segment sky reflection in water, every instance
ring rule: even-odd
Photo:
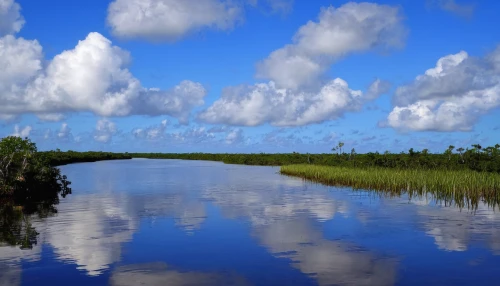
[[[474,215],[466,210],[436,205],[424,198],[415,200],[379,198],[372,193],[358,192],[312,184],[277,174],[278,168],[225,165],[213,162],[134,159],[130,161],[116,161],[68,165],[61,168],[72,181],[73,193],[57,205],[58,215],[44,219],[33,219],[32,223],[39,233],[38,244],[30,250],[0,246],[0,285],[139,285],[163,285],[168,280],[170,285],[416,285],[429,284],[452,285],[462,284],[493,285],[500,265],[500,215],[482,205]]]

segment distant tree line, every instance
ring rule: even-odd
[[[484,147],[476,143],[469,148],[450,146],[441,153],[430,153],[427,148],[420,151],[410,148],[407,152],[393,153],[386,151],[382,153],[372,152],[360,154],[353,148],[348,152],[344,152],[344,143],[340,142],[332,149],[335,153],[312,154],[296,153],[284,153],[268,154],[264,153],[244,154],[234,154],[229,153],[223,154],[197,153],[129,153],[130,157],[139,158],[170,159],[199,160],[219,161],[230,164],[260,165],[267,166],[279,166],[295,164],[310,164],[331,166],[362,167],[376,167],[406,169],[431,169],[454,170],[470,170],[500,173],[500,143],[494,146]]]
[[[431,153],[428,149],[418,150],[411,148],[406,152],[392,153],[388,151],[382,152],[357,153],[354,148],[349,148],[342,142],[340,142],[332,149],[333,153],[312,154],[308,153],[253,153],[249,154],[235,153],[119,153],[94,151],[82,152],[57,150],[53,151],[37,152],[40,158],[52,166],[58,166],[73,163],[136,158],[167,159],[197,160],[218,161],[230,164],[259,165],[266,166],[279,166],[295,164],[310,164],[330,166],[341,166],[361,168],[368,167],[375,167],[405,169],[432,169],[455,170],[468,170],[492,172],[500,173],[500,144],[484,147],[479,144],[474,144],[467,148],[450,146],[441,153]]]
[[[59,166],[73,163],[92,162],[107,160],[129,159],[133,158],[127,153],[118,153],[95,151],[79,152],[70,150],[64,152],[58,149],[54,151],[49,151],[39,152],[39,154],[45,158],[50,165],[55,166]]]

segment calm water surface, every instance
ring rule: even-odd
[[[0,247],[0,285],[499,285],[500,261],[500,215],[482,205],[475,213],[438,205],[423,198],[410,201],[404,198],[380,198],[373,194],[306,183],[299,179],[278,175],[278,168],[228,165],[214,162],[134,159],[126,161],[112,161],[68,165],[61,168],[72,182],[73,194],[60,201],[57,215],[44,219],[32,218],[32,224],[39,233],[38,242],[31,250],[22,250],[17,247]]]

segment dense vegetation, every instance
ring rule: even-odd
[[[89,162],[93,162],[105,160],[130,159],[133,158],[127,153],[122,153],[100,152],[92,151],[82,152],[70,151],[63,152],[59,150],[54,151],[50,151],[40,152],[38,153],[45,158],[50,165],[54,166],[58,166],[73,163]]]
[[[17,202],[22,203],[26,201],[37,201],[46,199],[46,193],[51,192],[55,190],[59,193],[67,194],[71,192],[66,176],[61,175],[59,168],[52,167],[46,156],[38,152],[35,144],[28,139],[23,139],[18,137],[10,136],[0,140],[0,197],[13,199]]]
[[[306,164],[363,168],[379,167],[383,168],[402,169],[406,170],[411,169],[438,170],[468,170],[492,172],[500,173],[500,145],[484,148],[477,144],[468,149],[460,148],[456,149],[452,145],[440,154],[429,153],[428,150],[416,151],[412,148],[408,152],[396,153],[390,153],[387,151],[383,153],[373,153],[359,154],[353,149],[348,153],[343,152],[341,147],[333,148],[338,153],[330,154],[306,154],[294,153],[272,154],[218,154],[196,153],[130,153],[131,157],[138,158],[201,160],[219,161],[230,164],[260,165],[279,166],[294,164]],[[344,146],[340,142],[339,146]]]
[[[407,152],[395,153],[383,152],[385,153],[373,152],[358,155],[354,149],[347,153],[342,151],[343,144],[339,143],[333,150],[337,153],[312,154],[290,153],[278,153],[274,154],[256,153],[249,154],[231,153],[218,154],[202,153],[122,153],[100,152],[79,152],[71,151],[61,152],[61,150],[41,152],[52,165],[61,165],[80,162],[91,162],[103,160],[126,159],[135,158],[168,159],[197,160],[218,161],[230,164],[259,165],[266,166],[279,166],[295,164],[306,164],[363,168],[377,167],[399,169],[450,170],[468,170],[492,172],[500,173],[500,144],[484,148],[477,144],[470,146],[473,148],[456,148],[451,146],[439,154],[431,153],[427,150],[416,151],[412,148]]]
[[[407,194],[412,197],[431,193],[434,198],[447,204],[453,203],[461,207],[475,208],[480,200],[484,201],[491,206],[497,206],[500,202],[500,174],[487,172],[476,172],[468,170],[428,170],[408,169],[368,168],[338,167],[307,165],[283,165],[280,170],[282,174],[295,176],[316,182],[336,186],[349,186],[357,189],[381,191],[385,194],[400,196],[402,194]]]
[[[11,136],[4,138],[0,141],[0,243],[12,245],[20,245],[24,248],[30,248],[36,241],[36,232],[29,222],[32,215],[47,216],[56,212],[55,206],[59,201],[60,196],[64,197],[71,193],[70,183],[65,176],[61,174],[59,169],[52,166],[43,155],[37,152],[36,145],[29,140]]]

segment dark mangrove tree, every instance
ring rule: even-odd
[[[55,205],[59,203],[59,199],[71,193],[70,183],[58,168],[52,166],[45,156],[37,152],[36,145],[27,138],[23,139],[18,137],[10,136],[0,140],[0,244],[19,245],[23,248],[30,248],[36,241],[36,230],[30,225],[30,217],[37,215],[42,218],[56,213]]]

